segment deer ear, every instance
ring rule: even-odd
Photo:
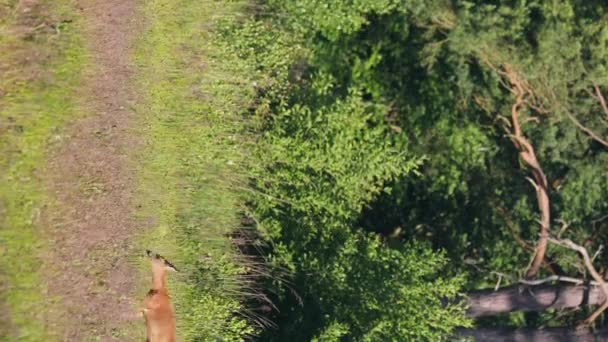
[[[146,254],[149,258],[154,259],[165,259],[162,256],[157,253],[150,250],[146,250]]]
[[[146,255],[151,258],[155,259],[159,259],[162,257],[157,253],[147,249],[146,251]]]
[[[169,270],[174,272],[178,272],[178,269],[172,264],[166,260],[164,260],[165,264],[165,267]]]

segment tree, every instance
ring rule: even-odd
[[[403,310],[376,316],[368,306],[338,305],[340,296],[374,298],[372,286],[353,289],[356,276],[381,268],[381,255],[409,256],[415,264],[425,252],[447,262],[429,271],[450,284],[443,289],[454,292],[459,283],[465,293],[495,285],[494,270],[513,275],[514,280],[532,280],[551,275],[586,277],[586,271],[571,252],[549,242],[551,238],[567,237],[593,252],[606,242],[607,175],[605,91],[608,87],[608,29],[604,23],[608,15],[608,5],[600,1],[430,1],[362,0],[340,1],[299,0],[295,1],[269,0],[255,9],[255,19],[232,33],[236,53],[250,60],[258,78],[258,98],[251,111],[260,119],[259,161],[254,179],[259,195],[253,200],[252,211],[271,246],[264,252],[276,270],[287,269],[293,282],[291,286],[272,284],[282,313],[273,317],[281,323],[276,336],[293,337],[296,330],[310,331],[309,336],[362,339],[374,329],[362,323],[359,331],[353,328],[368,317],[384,317],[380,321],[408,320]],[[513,324],[534,326],[543,321],[566,326],[586,312],[560,316],[550,311],[535,316],[485,319],[480,324]],[[444,336],[461,319],[456,308],[448,307],[453,317],[437,328],[431,319],[416,322]],[[346,252],[364,249],[373,244],[374,256],[361,260]],[[388,300],[398,287],[377,289]],[[410,256],[403,248],[427,245]],[[602,272],[597,259],[591,265]],[[496,294],[511,293],[509,286]],[[439,315],[431,305],[432,318]],[[396,266],[386,260],[387,269]]]

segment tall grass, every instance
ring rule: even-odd
[[[47,246],[41,239],[38,225],[41,208],[51,202],[43,190],[43,184],[40,176],[50,148],[61,140],[62,127],[77,115],[74,104],[75,90],[78,86],[85,57],[77,30],[79,23],[73,12],[69,0],[50,1],[46,6],[34,7],[26,14],[16,0],[0,3],[0,96],[0,313],[0,340],[42,341],[49,338],[42,317],[49,301],[45,296],[45,285],[40,273],[41,259]]]
[[[242,62],[218,43],[215,31],[216,25],[225,19],[239,17],[244,1],[150,0],[141,3],[141,13],[148,20],[147,29],[138,45],[135,58],[138,66],[138,86],[143,102],[137,109],[141,134],[146,140],[141,159],[139,193],[141,217],[150,217],[154,226],[141,237],[141,244],[159,251],[183,270],[169,284],[176,309],[179,335],[186,341],[240,340],[257,332],[252,323],[256,319],[243,307],[243,301],[256,294],[252,276],[261,269],[238,252],[237,245],[244,240],[235,234],[241,227],[240,217],[245,210],[248,154],[252,139],[247,132],[247,123],[240,115],[253,97],[253,86],[247,79]]]

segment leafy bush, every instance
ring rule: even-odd
[[[276,330],[267,330],[262,337],[271,340],[298,339],[336,340],[342,338],[365,340],[389,338],[404,340],[435,340],[447,336],[455,325],[467,325],[461,305],[444,305],[457,296],[464,278],[444,273],[447,261],[442,253],[433,251],[428,245],[413,242],[390,248],[385,239],[362,228],[359,219],[364,208],[380,195],[392,192],[388,184],[414,173],[422,159],[410,151],[407,142],[386,117],[391,110],[389,105],[371,101],[363,84],[340,84],[336,74],[315,64],[318,53],[306,40],[307,33],[282,22],[283,16],[275,20],[261,19],[225,28],[224,35],[227,46],[249,63],[258,95],[251,112],[258,118],[260,132],[251,177],[254,190],[251,213],[269,246],[263,252],[275,277],[268,280],[267,291],[279,309],[269,317],[278,325]]]
[[[538,232],[535,193],[524,178],[529,174],[509,138],[509,119],[514,97],[504,71],[508,68],[530,89],[520,115],[524,134],[531,141],[551,185],[551,209],[554,219],[564,219],[573,224],[567,231],[571,238],[599,247],[596,237],[608,238],[601,228],[605,226],[605,185],[605,148],[574,123],[572,117],[604,138],[608,132],[594,88],[606,89],[607,43],[605,21],[608,9],[601,1],[529,2],[495,1],[373,1],[268,0],[255,6],[253,19],[227,31],[226,38],[232,40],[235,52],[252,63],[251,71],[259,80],[256,100],[250,113],[260,120],[257,160],[253,181],[256,192],[252,212],[270,246],[265,252],[278,274],[283,267],[289,270],[293,284],[271,284],[281,313],[272,316],[279,325],[277,332],[266,332],[266,338],[373,339],[374,328],[363,317],[376,317],[368,302],[369,286],[353,290],[355,267],[364,264],[372,274],[382,253],[402,255],[405,246],[418,246],[411,264],[418,265],[417,256],[443,249],[450,262],[449,272],[439,266],[419,268],[435,274],[446,274],[445,289],[455,289],[467,273],[464,291],[496,284],[489,270],[519,274],[531,256],[520,244],[534,245]],[[464,324],[457,308],[441,308],[429,305],[426,318],[416,321],[416,329],[431,333],[413,336],[391,329],[392,338],[406,340],[444,337],[455,324]],[[365,250],[372,245],[377,254],[364,260],[351,258],[348,250]],[[389,323],[386,315],[373,324],[413,324],[400,309],[399,322]],[[338,299],[354,297],[365,301],[340,307]],[[560,265],[568,274],[578,270],[565,257]],[[437,328],[432,319],[448,312],[452,316]],[[569,322],[548,312],[546,320]],[[552,250],[553,256],[559,259],[562,253]],[[522,323],[515,316],[511,323]]]

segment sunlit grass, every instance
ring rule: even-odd
[[[141,239],[142,246],[156,250],[174,262],[183,272],[173,275],[169,286],[176,309],[179,335],[185,340],[238,340],[254,332],[249,323],[240,315],[246,284],[239,282],[248,265],[236,261],[237,255],[229,236],[240,224],[239,214],[243,209],[244,197],[241,189],[246,182],[246,160],[248,141],[240,114],[252,95],[252,88],[239,68],[238,58],[229,54],[216,44],[213,29],[218,19],[228,16],[238,15],[242,2],[153,0],[142,2],[141,11],[148,21],[148,29],[137,47],[136,58],[139,67],[138,87],[142,96],[142,103],[137,109],[141,134],[145,139],[145,148],[141,157],[139,195],[142,206],[140,214],[153,220],[153,226]],[[148,266],[142,267],[143,288],[148,286]]]

